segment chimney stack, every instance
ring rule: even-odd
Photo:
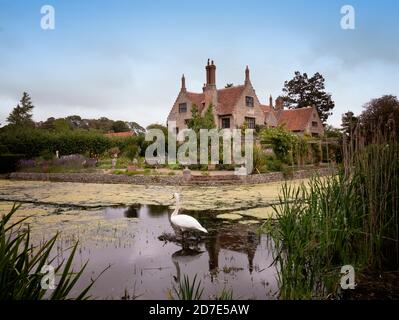
[[[249,84],[250,82],[250,78],[248,65],[247,64],[245,71],[245,84]]]
[[[275,109],[278,110],[283,110],[284,108],[284,102],[282,97],[278,97],[275,102]]]
[[[212,60],[210,64],[210,60],[209,58],[207,63],[206,70],[206,87],[215,87],[216,89],[216,66],[214,65],[214,61]]]
[[[218,98],[217,99],[216,78],[216,67],[213,60],[210,63],[210,59],[208,59],[206,67],[206,83],[203,89],[205,102],[205,106],[206,106],[203,111],[207,110],[208,106],[212,104],[214,108],[214,113],[217,106]]]
[[[272,95],[270,95],[269,98],[269,105],[272,109],[273,107],[273,102]]]
[[[183,73],[181,80],[181,90],[182,92],[186,92],[186,90],[185,77]]]

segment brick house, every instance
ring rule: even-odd
[[[209,60],[206,66],[206,80],[201,93],[187,91],[184,74],[181,80],[181,88],[166,121],[176,121],[177,131],[187,128],[187,124],[192,115],[191,108],[195,104],[198,108],[200,113],[204,113],[209,105],[213,104],[213,109],[215,121],[218,128],[240,128],[245,123],[248,128],[254,129],[256,125],[262,126],[273,127],[280,125],[285,125],[287,129],[298,134],[302,134],[307,133],[315,136],[323,134],[324,130],[322,124],[315,108],[313,107],[289,110],[284,110],[282,99],[278,98],[275,102],[276,106],[273,107],[272,97],[270,96],[268,105],[260,102],[252,85],[248,65],[245,70],[245,79],[244,84],[221,89],[217,89],[216,84],[216,67],[214,62]]]

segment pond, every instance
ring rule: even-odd
[[[234,298],[247,299],[275,299],[277,295],[276,270],[272,263],[273,245],[267,236],[258,232],[261,221],[273,216],[270,204],[276,203],[283,182],[260,185],[247,185],[208,187],[139,186],[122,184],[112,185],[98,184],[0,180],[0,214],[8,213],[14,202],[24,202],[15,215],[14,220],[26,217],[32,232],[32,242],[38,243],[54,235],[57,231],[61,232],[57,246],[58,262],[67,257],[66,250],[78,240],[80,245],[75,258],[76,269],[88,260],[88,265],[75,293],[86,285],[103,270],[110,265],[90,291],[93,298],[106,299],[121,299],[125,294],[138,299],[169,299],[169,293],[186,274],[192,279],[196,274],[204,290],[203,299],[211,298],[225,288],[233,291]],[[170,198],[175,191],[182,195],[182,212],[195,216],[210,233],[190,235],[188,248],[183,248],[179,237],[172,228],[169,217],[175,202]],[[295,186],[303,181],[291,181]]]
[[[97,234],[104,233],[98,237],[86,237],[76,257],[77,265],[89,260],[86,270],[76,292],[102,271],[106,266],[111,265],[97,281],[90,292],[93,298],[110,299],[120,299],[125,296],[138,299],[168,299],[173,288],[184,275],[188,275],[191,280],[196,274],[204,290],[203,299],[213,298],[225,288],[233,291],[234,299],[275,299],[277,290],[275,266],[271,266],[273,260],[271,252],[272,245],[267,236],[258,233],[259,225],[228,222],[205,212],[189,212],[208,230],[208,234],[190,234],[183,247],[179,233],[176,234],[170,222],[170,210],[167,206],[155,205],[136,205],[128,207],[106,208],[97,212],[107,224],[109,233],[116,235],[117,241],[112,241],[99,227]],[[119,225],[122,220],[130,220],[127,229],[121,233],[116,226],[113,232],[112,224]]]

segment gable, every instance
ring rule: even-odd
[[[218,104],[216,110],[216,111],[218,115],[222,115],[233,114],[235,105],[237,104],[244,90],[245,86],[241,85],[240,86],[236,86],[217,90]]]
[[[203,104],[205,101],[205,97],[204,93],[199,93],[187,92],[186,95],[187,99],[191,102],[191,104],[195,104],[198,108],[201,113],[203,109]],[[187,106],[191,109],[191,105]]]
[[[282,110],[278,110],[276,113],[278,124],[285,126],[285,128],[291,131],[305,131],[308,127],[312,117],[314,109],[311,107],[304,108],[294,109]]]

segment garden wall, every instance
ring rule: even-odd
[[[247,184],[257,184],[274,182],[279,181],[287,180],[287,177],[281,172],[270,172],[272,173],[257,174],[246,176],[241,177],[242,181]],[[320,168],[318,169],[302,170],[294,171],[289,179],[300,179],[309,178],[317,174],[317,175],[324,176],[338,172],[336,168]]]
[[[178,175],[172,176],[165,176],[135,175],[131,176],[125,175],[100,174],[88,173],[33,173],[15,172],[10,174],[10,179],[15,180],[49,181],[58,182],[71,182],[90,183],[129,184],[146,185],[144,184],[165,185],[183,185],[192,184],[188,181],[184,180],[183,176]],[[247,176],[241,176],[239,181],[236,180],[232,183],[257,184],[266,183],[286,180],[282,172],[273,172],[271,173],[259,174]],[[321,175],[327,175],[336,172],[336,169],[330,168],[322,168],[314,170],[302,170],[293,172],[292,179],[301,179],[310,177],[316,174]],[[209,182],[209,184],[203,183],[200,185],[216,185],[215,180]],[[220,181],[220,184],[230,184],[228,180],[224,181]]]

